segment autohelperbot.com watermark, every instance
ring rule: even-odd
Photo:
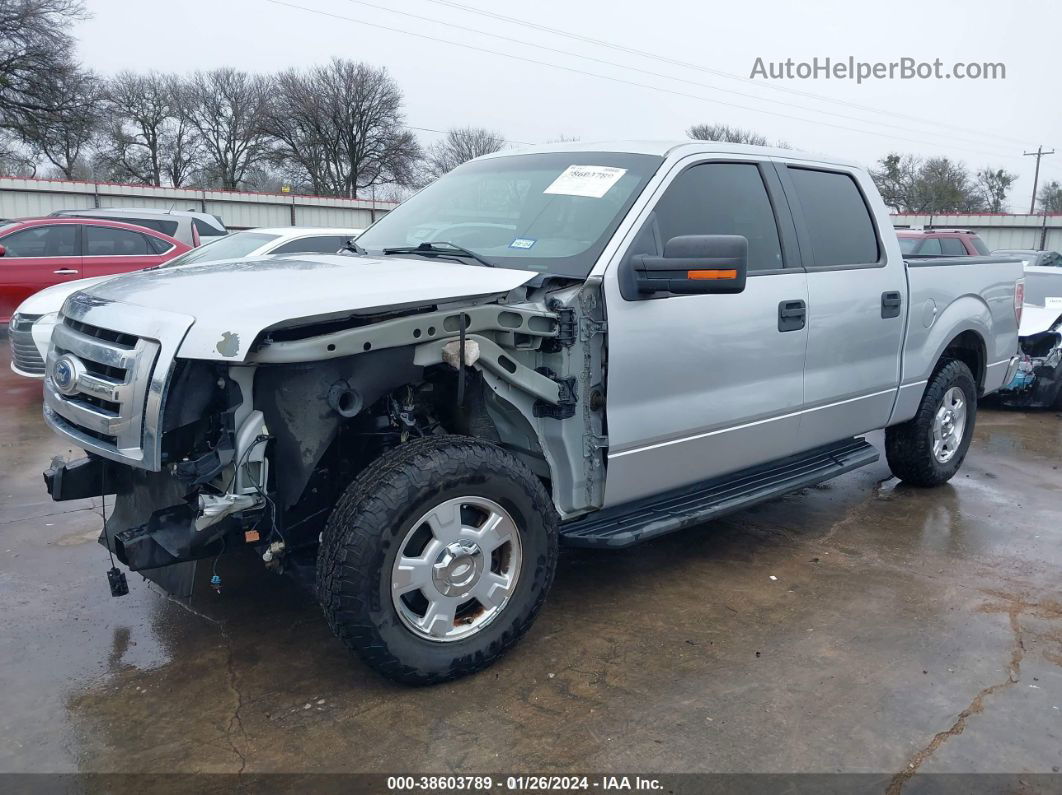
[[[769,60],[757,56],[750,73],[750,79],[779,80],[853,80],[858,84],[874,80],[1001,80],[1006,79],[1006,65],[1001,62],[987,62],[981,61],[945,63],[942,59],[922,60],[911,57],[903,57],[890,61],[861,61],[852,56],[845,58],[816,57],[809,60],[796,60],[792,58],[781,60]]]

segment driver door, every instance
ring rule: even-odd
[[[710,161],[687,161],[676,166],[644,212],[626,251],[610,264],[604,279],[609,338],[607,412],[609,446],[605,508],[794,454],[803,394],[803,372],[807,341],[807,277],[799,264],[794,227],[770,162],[714,158]],[[651,299],[624,297],[624,270],[636,254],[659,254],[665,241],[680,235],[741,235],[748,239],[748,277],[744,291],[737,294],[668,295]]]

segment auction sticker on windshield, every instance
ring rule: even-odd
[[[542,193],[597,198],[603,197],[614,184],[626,173],[626,169],[615,167],[572,165],[559,175]]]

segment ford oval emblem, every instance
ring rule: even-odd
[[[78,391],[78,381],[85,368],[81,361],[71,354],[64,354],[55,361],[51,372],[52,381],[58,391],[65,395],[72,395]]]

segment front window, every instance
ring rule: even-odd
[[[203,245],[173,259],[166,263],[166,267],[244,257],[249,255],[267,243],[277,239],[277,235],[249,231],[236,233],[218,238],[214,241]]]
[[[659,157],[625,153],[565,152],[505,156],[467,163],[438,180],[389,213],[357,239],[359,246],[375,255],[386,249],[415,246],[425,243],[447,243],[464,248],[499,266],[584,279],[631,205],[663,160]]]

